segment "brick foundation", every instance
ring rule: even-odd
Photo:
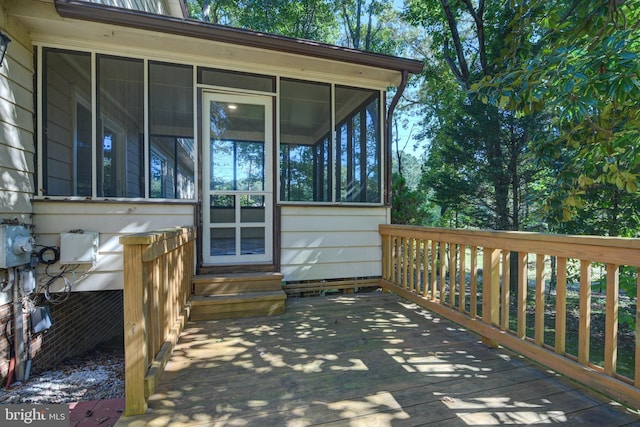
[[[58,364],[67,358],[83,354],[94,348],[99,344],[106,342],[113,342],[123,346],[123,291],[100,291],[98,292],[77,292],[71,293],[68,299],[62,303],[50,306],[53,325],[48,331],[32,336],[30,352],[32,359],[31,375],[48,369]],[[0,376],[5,382],[8,370],[9,346],[4,333],[6,323],[11,321],[12,304],[7,304],[0,307]],[[8,328],[8,332],[11,339],[12,331]],[[25,329],[28,324],[25,318]]]

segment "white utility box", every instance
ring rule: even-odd
[[[35,241],[27,227],[22,225],[16,225],[0,224],[0,268],[9,268],[31,263],[31,254]]]
[[[81,233],[61,233],[60,238],[60,264],[93,264],[96,262],[99,245],[99,233],[85,231]]]

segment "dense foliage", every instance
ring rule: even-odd
[[[425,59],[424,75],[413,78],[397,110],[397,123],[412,128],[412,142],[394,140],[394,205],[402,207],[393,220],[414,224],[544,231],[577,234],[636,236],[640,227],[640,197],[637,190],[640,173],[640,39],[640,0],[527,0],[523,1],[449,0],[406,0],[402,2],[387,0],[187,0],[193,17],[205,21],[339,44],[371,51]]]
[[[638,182],[640,175],[640,12],[639,1],[605,0],[588,2],[572,1],[539,1],[509,2],[514,17],[508,22],[504,46],[499,56],[504,68],[492,71],[471,88],[480,91],[480,98],[485,102],[523,114],[545,111],[551,119],[535,135],[535,158],[539,166],[553,169],[557,181],[549,189],[545,205],[548,219],[560,229],[610,235],[635,235],[638,229]],[[572,230],[571,223],[580,224],[582,230]]]

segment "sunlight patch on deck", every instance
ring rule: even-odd
[[[367,414],[376,413],[376,425],[390,425],[392,420],[409,419],[410,415],[403,410],[402,406],[394,397],[390,392],[382,391],[372,395],[364,396],[360,399],[341,400],[327,404],[327,408],[333,411],[338,411],[340,416],[346,418],[355,418]],[[382,415],[388,417],[388,424],[381,417]],[[386,414],[381,414],[380,411],[393,411]],[[353,419],[351,425],[353,425]]]

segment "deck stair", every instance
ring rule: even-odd
[[[191,300],[191,320],[213,320],[256,316],[280,314],[284,312],[285,308],[286,293],[282,289],[283,274],[279,273],[235,273],[220,275],[209,274],[194,276],[192,281],[194,290]]]

